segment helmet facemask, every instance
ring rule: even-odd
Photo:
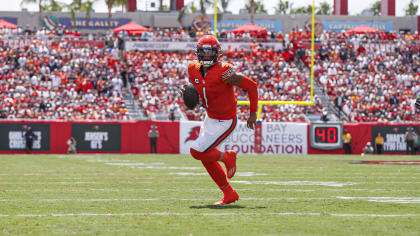
[[[198,46],[196,50],[196,54],[198,58],[198,59],[204,67],[209,67],[215,64],[216,63],[219,56],[219,51],[218,47],[215,46],[213,47],[209,45],[205,45],[201,46]]]

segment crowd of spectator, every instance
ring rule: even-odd
[[[379,33],[366,36],[358,35],[350,35],[337,40],[327,39],[323,40],[317,54],[314,70],[325,91],[338,109],[350,122],[358,122],[419,121],[420,118],[414,107],[415,98],[420,95],[420,66],[418,35],[409,34],[396,36],[392,34],[388,35],[387,41],[383,41],[384,34]]]
[[[151,119],[156,113],[171,114],[175,111],[184,113],[188,119],[202,120],[206,111],[200,105],[194,110],[186,110],[178,91],[180,87],[188,83],[187,67],[189,62],[197,57],[193,52],[133,51],[117,54],[118,42],[103,48],[89,45],[73,46],[64,40],[58,42],[43,40],[50,35],[62,36],[66,35],[77,36],[81,34],[61,27],[53,31],[43,28],[37,31],[28,28],[13,30],[0,29],[0,39],[16,35],[26,35],[32,39],[31,43],[18,46],[11,44],[0,45],[0,117],[11,119],[19,118],[81,120],[126,120],[131,119],[123,100],[124,95],[132,94],[139,103],[145,117]],[[372,34],[353,34],[324,32],[317,36],[317,44],[314,67],[315,79],[329,99],[330,104],[334,104],[338,111],[337,116],[351,122],[372,121],[420,121],[414,107],[414,100],[420,94],[419,39],[417,34],[376,33]],[[221,32],[220,38],[229,41],[254,41],[251,51],[226,49],[220,60],[232,63],[237,71],[246,75],[259,83],[259,100],[310,101],[310,49],[307,44],[311,34],[301,30],[294,30],[286,34],[280,32],[268,33],[265,38],[258,38],[264,42],[282,42],[282,50],[276,50],[258,43],[250,34],[234,35],[229,32]],[[321,114],[324,110],[320,99],[315,95],[315,106],[284,105],[280,106],[263,106],[262,119],[266,121],[283,121],[306,122],[305,114]],[[181,28],[176,30],[166,29],[156,29],[152,32],[142,35],[142,40],[195,40],[203,33]],[[239,119],[245,120],[249,111],[247,106],[238,106]],[[248,100],[246,91],[237,88],[238,101]]]
[[[197,58],[193,52],[159,52],[153,51],[147,52],[131,51],[126,53],[127,62],[130,69],[136,71],[134,78],[132,89],[136,98],[140,100],[141,106],[147,116],[157,112],[170,113],[172,109],[181,109],[192,120],[199,120],[204,118],[205,112],[204,108],[199,106],[193,111],[187,111],[177,90],[188,82],[187,68],[189,62]],[[286,61],[282,56],[283,52],[276,52],[271,49],[257,46],[251,53],[244,50],[226,51],[220,60],[232,63],[237,72],[243,73],[259,83],[259,99],[267,101],[277,100],[290,101],[310,101],[309,72],[308,68],[302,67],[300,71],[296,62],[290,58]],[[316,106],[309,106],[305,107],[293,105],[281,106],[264,106],[263,111],[263,119],[267,121],[306,121],[303,112],[321,113],[322,108],[321,104],[317,98]],[[245,120],[249,113],[248,106],[238,106],[238,113],[241,120]],[[247,92],[237,88],[238,101],[248,100]]]
[[[73,47],[64,41],[58,44],[48,44],[35,40],[31,44],[23,47],[18,47],[3,45],[0,49],[0,117],[10,119],[47,119],[70,120],[129,120],[130,118],[123,100],[124,90],[124,83],[121,75],[123,68],[110,51],[93,47]]]

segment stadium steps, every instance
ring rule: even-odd
[[[339,120],[336,114],[337,114],[337,112],[333,104],[330,100],[329,97],[323,90],[318,82],[319,81],[314,81],[314,95],[316,95],[320,100],[322,104],[323,109],[326,109],[328,112],[328,116],[327,116],[331,121],[335,121]],[[309,118],[311,122],[316,121],[320,119],[321,115],[312,115],[311,117],[307,117]]]
[[[144,120],[148,118],[146,117],[145,117],[144,113],[140,107],[139,101],[135,100],[132,96],[128,95],[123,97],[124,103],[125,103],[129,114],[132,120]]]
[[[159,111],[154,113],[153,113],[151,117],[152,120],[169,120],[170,114],[169,112]],[[188,120],[185,114],[180,110],[178,106],[177,105],[174,109],[174,114],[175,120]]]

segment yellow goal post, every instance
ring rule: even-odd
[[[258,108],[257,119],[260,120],[263,105],[290,105],[309,106],[314,105],[314,97],[313,93],[314,89],[314,73],[313,69],[314,63],[315,36],[314,30],[315,20],[315,0],[313,0],[312,8],[311,31],[311,59],[310,82],[311,83],[310,90],[310,101],[259,101],[258,104]],[[217,0],[215,0],[214,5],[215,9],[214,10],[214,36],[217,37]],[[248,105],[251,103],[248,101],[238,101],[238,105]]]

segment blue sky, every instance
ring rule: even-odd
[[[360,13],[363,9],[367,8],[375,2],[375,0],[349,0],[349,10],[350,14],[355,14]],[[0,11],[20,11],[21,9],[20,4],[21,0],[0,0],[0,3],[8,3],[6,4],[0,4]],[[248,0],[230,0],[230,4],[228,9],[234,13],[238,13],[240,9],[244,7]],[[411,0],[396,0],[397,16],[404,16],[404,10],[410,1]],[[278,0],[262,0],[269,11],[269,13],[273,13]],[[94,6],[96,12],[106,12],[107,10],[105,3],[104,4],[105,0],[97,0],[97,2]],[[145,3],[148,2],[148,3],[155,2],[157,6],[159,0],[138,0],[138,8],[145,10],[146,8]],[[312,0],[289,0],[294,3],[294,7],[307,5],[312,3]],[[333,5],[334,0],[315,0],[317,6],[320,2],[327,2]],[[34,4],[27,6],[28,10],[33,11],[37,11],[37,6]],[[195,5],[198,6],[198,0],[185,0],[185,4],[195,2]],[[169,0],[164,0],[164,4],[169,5]],[[60,0],[63,2],[71,2],[71,0]],[[114,9],[115,12],[121,9]],[[149,5],[147,9],[151,9]],[[419,0],[414,0],[418,3]]]

